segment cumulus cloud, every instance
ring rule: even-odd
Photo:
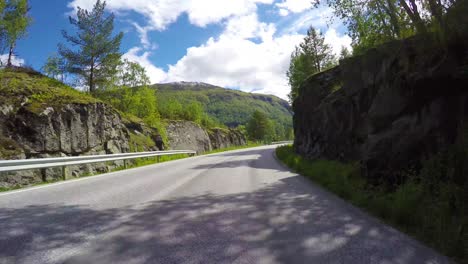
[[[211,23],[217,23],[228,17],[248,14],[254,12],[257,8],[257,4],[272,4],[274,0],[193,0],[189,1],[185,0],[155,0],[151,1],[143,0],[107,0],[107,7],[113,11],[133,11],[143,15],[148,19],[150,25],[156,29],[161,30],[165,29],[168,25],[174,22],[180,14],[187,13],[189,19],[192,24],[203,27]],[[74,0],[67,5],[71,8],[76,9],[79,7],[90,10],[93,6],[96,0]]]
[[[344,34],[340,35],[339,35],[335,29],[331,28],[324,34],[325,39],[325,43],[331,46],[333,51],[336,55],[339,55],[342,48],[342,47],[346,47],[348,50],[352,50],[351,45],[352,40],[349,36]]]
[[[167,26],[176,21],[179,16],[183,13],[187,14],[191,24],[201,27],[214,23],[218,23],[230,17],[239,16],[254,13],[257,9],[257,4],[272,4],[275,0],[193,0],[189,1],[185,0],[155,0],[151,1],[143,0],[106,0],[107,8],[112,11],[117,12],[135,12],[144,16],[148,22],[146,25],[133,24],[139,34],[141,41],[145,48],[150,48],[150,42],[148,33],[155,30],[165,30]],[[75,11],[78,7],[91,10],[96,0],[73,0],[67,5]]]
[[[268,0],[155,0],[151,1],[143,0],[107,0],[108,8],[118,14],[129,12],[135,12],[145,17],[147,22],[143,24],[132,23],[140,37],[141,46],[132,48],[125,54],[124,58],[140,63],[147,71],[152,83],[175,81],[196,81],[209,83],[223,87],[238,88],[244,91],[273,94],[286,99],[290,89],[287,82],[286,73],[290,60],[290,55],[294,48],[303,40],[304,36],[298,33],[312,25],[318,28],[326,28],[327,20],[332,12],[327,6],[312,10],[310,0],[284,0],[280,1]],[[183,13],[187,14],[190,23],[197,26],[202,27],[212,23],[221,23],[225,29],[220,35],[211,37],[202,45],[187,48],[186,54],[176,62],[170,66],[167,72],[156,66],[151,59],[151,50],[156,46],[148,36],[149,32],[156,30],[163,31]],[[270,4],[272,8],[278,10],[280,16],[286,16],[292,13],[298,13],[298,15],[284,18],[287,23],[275,22],[274,24],[261,22],[257,14],[257,9],[259,4]],[[339,53],[341,46],[349,47],[351,42],[348,36],[340,34],[335,29],[324,30],[326,42],[332,46],[335,53]],[[73,0],[68,6],[75,9],[79,6],[86,9],[91,9],[96,0]]]
[[[310,0],[282,0],[281,4],[279,3],[274,4],[279,8],[279,13],[281,16],[285,16],[289,14],[290,13],[299,13],[311,8],[312,6],[312,1]]]
[[[274,37],[275,29],[274,25],[259,22],[256,15],[228,21],[225,31],[217,38],[211,38],[204,44],[198,47],[192,47],[187,50],[187,54],[174,65],[169,66],[168,80],[175,81],[180,81],[184,80],[205,82],[226,87],[238,87],[247,92],[256,92],[274,94],[285,99],[289,91],[285,74],[289,64],[290,55],[296,45],[302,41],[303,36],[298,34],[285,35],[278,37]],[[236,27],[240,21],[244,21],[246,27]],[[259,38],[261,42],[255,42],[251,38]]]
[[[15,56],[13,56],[12,59],[12,64],[15,66],[20,66],[25,64],[25,63],[24,59],[19,58]],[[2,54],[4,55],[0,55],[0,66],[5,65],[7,65],[6,64],[8,60],[8,54]]]
[[[145,68],[147,73],[150,78],[151,83],[157,83],[165,81],[167,77],[165,71],[157,67],[150,61],[149,57],[151,53],[147,51],[142,51],[142,49],[137,47],[131,48],[128,52],[123,55],[123,58],[127,59],[130,61],[139,63],[139,64]]]

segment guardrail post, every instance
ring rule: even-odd
[[[66,166],[62,166],[61,169],[62,167],[62,174],[63,180],[66,180],[67,178],[67,171]]]
[[[160,156],[157,156],[157,163],[160,163]]]
[[[126,159],[123,160],[124,164],[124,168],[127,169],[128,168],[127,161]]]

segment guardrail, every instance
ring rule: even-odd
[[[127,168],[127,164],[126,160],[131,159],[151,157],[158,157],[166,155],[173,155],[182,154],[195,155],[197,151],[189,150],[172,150],[170,151],[156,151],[148,152],[126,153],[97,155],[66,157],[46,158],[34,159],[12,160],[0,160],[0,172],[9,172],[16,171],[62,167],[63,177],[66,178],[66,166],[105,162],[123,160],[124,162],[124,167]]]
[[[272,142],[270,143],[271,145],[286,144],[292,144],[295,142],[293,141],[280,141],[276,142]]]

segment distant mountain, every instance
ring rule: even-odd
[[[177,100],[183,105],[187,105],[194,101],[200,102],[211,117],[230,127],[246,124],[254,111],[259,110],[265,113],[279,125],[280,124],[286,129],[292,128],[292,111],[288,102],[273,95],[269,95],[250,93],[223,88],[209,84],[197,82],[177,82],[152,85],[158,90],[158,99],[160,103],[171,100]]]

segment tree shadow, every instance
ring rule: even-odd
[[[221,263],[446,263],[447,260],[396,231],[383,225],[376,220],[365,216],[358,210],[320,189],[311,193],[310,186],[298,185],[299,177],[291,177],[252,192],[223,195],[209,193],[146,203],[131,207],[108,209],[93,208],[85,206],[64,206],[57,204],[31,206],[19,209],[1,208],[0,213],[0,263]]]

